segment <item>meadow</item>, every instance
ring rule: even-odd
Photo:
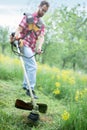
[[[81,72],[76,72],[72,70],[61,70],[57,68],[48,66],[49,65],[37,63],[38,64],[37,77],[37,83],[35,89],[36,92],[39,97],[39,99],[35,102],[45,103],[48,105],[48,109],[46,114],[44,114],[40,113],[40,118],[39,122],[37,126],[30,127],[27,117],[29,115],[30,111],[21,110],[16,108],[15,107],[15,101],[17,98],[26,101],[31,101],[30,97],[27,96],[25,92],[22,88],[23,72],[21,64],[19,58],[12,58],[7,56],[1,55],[0,56],[0,130],[25,130],[23,129],[30,130],[87,130],[87,75]]]

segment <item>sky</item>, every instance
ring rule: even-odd
[[[34,1],[34,0],[0,0],[0,26],[6,27],[7,26],[11,29],[13,29],[13,31],[16,29],[19,23],[23,16],[23,13],[26,12],[32,12],[36,10],[41,0],[35,0],[35,4]],[[65,5],[69,7],[70,7],[74,6],[78,4],[85,5],[87,8],[87,1],[85,0],[48,0],[50,4],[50,11],[55,5],[58,6]]]

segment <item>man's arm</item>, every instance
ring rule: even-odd
[[[21,35],[20,34],[23,30],[24,29],[20,26],[19,26],[16,31],[15,34],[15,38],[17,39],[21,38]]]
[[[42,46],[44,42],[44,35],[40,35],[42,36],[39,36],[38,43],[37,52],[40,54],[42,50]]]
[[[23,28],[19,26],[16,31],[17,32],[13,32],[10,36],[10,43],[13,44],[15,40],[19,40],[21,36],[20,37],[20,33],[23,29]]]
[[[26,28],[27,25],[26,20],[26,16],[24,16],[21,21],[16,31],[15,36],[16,37],[21,38],[21,32],[23,32],[23,29]]]

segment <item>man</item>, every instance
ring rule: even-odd
[[[34,13],[30,15],[31,14],[25,14],[19,25],[19,26],[15,34],[15,38],[18,39],[22,39],[21,42],[23,45],[23,54],[28,57],[30,57],[35,54],[36,51],[38,54],[41,54],[42,45],[44,42],[45,27],[40,18],[41,16],[42,18],[47,11],[49,7],[49,3],[47,1],[43,0],[40,4],[37,11]],[[38,98],[35,93],[34,89],[36,82],[36,75],[37,67],[35,59],[35,57],[30,58],[26,58],[24,57],[23,59],[25,64],[25,68],[30,82],[30,87],[31,87],[34,98],[36,99]],[[24,75],[23,88],[24,89],[26,89],[26,94],[30,96],[29,88],[27,84],[25,76]],[[39,44],[37,48],[37,51],[36,50],[36,46],[37,40]]]

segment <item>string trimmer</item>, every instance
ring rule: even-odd
[[[22,69],[23,68],[26,79],[28,86],[30,92],[31,102],[27,102],[27,103],[22,100],[18,99],[17,99],[15,103],[15,107],[20,109],[27,110],[31,110],[30,114],[28,115],[28,119],[33,122],[35,122],[39,120],[39,112],[44,113],[46,113],[47,109],[47,105],[45,104],[40,103],[36,103],[31,89],[30,84],[26,71],[24,64],[24,62],[22,56],[20,52],[19,42],[20,41],[16,40],[13,42],[15,43],[10,45],[12,45],[12,49],[13,51],[13,47],[15,44],[15,46],[17,49],[17,51],[19,55],[22,65]]]

